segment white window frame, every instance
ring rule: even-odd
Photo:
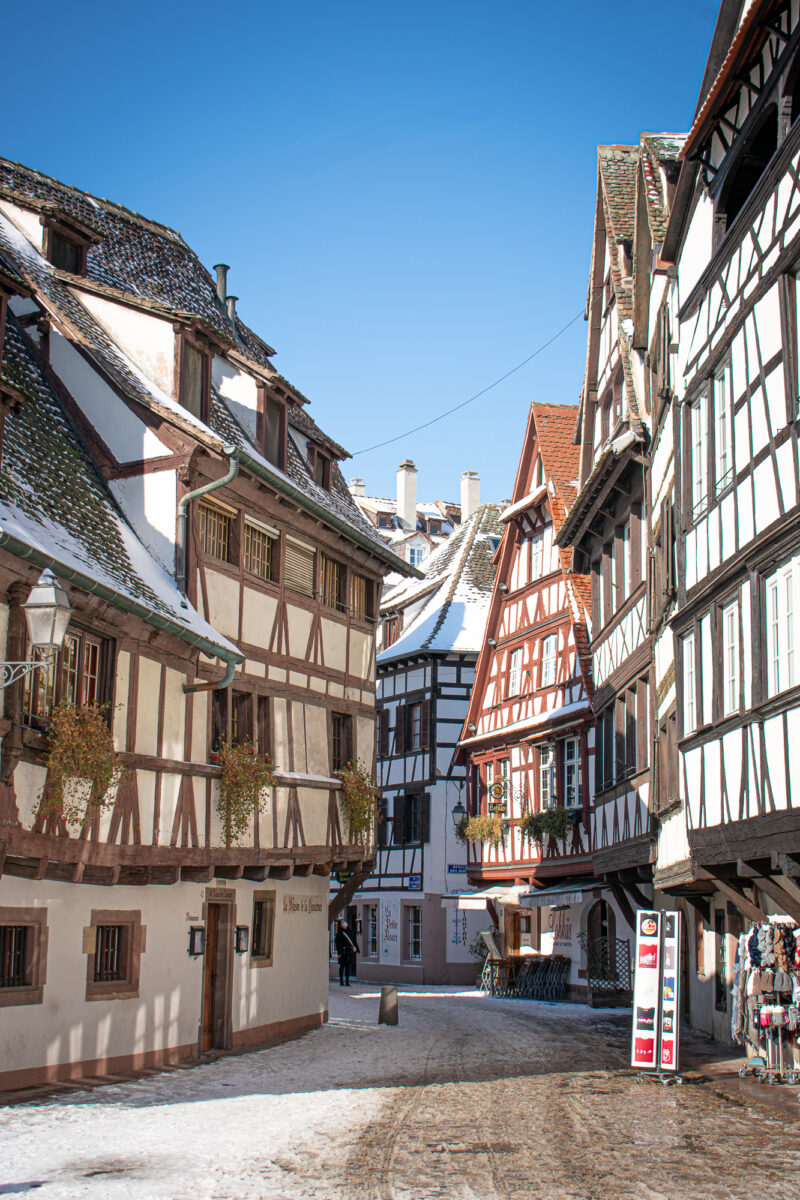
[[[766,625],[767,693],[770,698],[798,683],[796,653],[798,616],[796,604],[797,586],[795,579],[800,558],[796,558],[783,566],[766,580]]]
[[[720,615],[722,651],[722,716],[728,716],[740,711],[740,686],[739,653],[740,638],[739,625],[739,596],[735,600],[723,608]]]
[[[577,737],[564,739],[563,746],[563,771],[564,777],[563,798],[564,808],[577,808],[582,806],[581,784],[580,743]]]
[[[691,474],[691,517],[693,521],[703,515],[708,505],[708,397],[708,392],[704,391],[689,407],[690,419],[690,453],[688,457]]]
[[[716,375],[714,384],[715,420],[715,490],[718,495],[732,482],[734,473],[733,446],[733,401],[731,363],[728,359]]]
[[[554,778],[555,758],[554,747],[552,743],[546,743],[540,746],[539,775],[539,789],[540,809],[544,810],[553,807],[554,793]]]
[[[510,652],[509,661],[509,670],[508,697],[520,695],[520,691],[522,668],[523,648],[519,647]]]
[[[693,631],[681,639],[682,655],[683,713],[683,735],[696,731],[697,725],[695,635]]]
[[[409,546],[409,563],[413,566],[419,566],[423,559],[425,554],[423,547],[413,546]]]
[[[622,595],[619,602],[623,605],[631,593],[632,578],[631,559],[631,521],[629,517],[622,528],[622,570],[623,578]]]
[[[556,681],[558,649],[558,635],[555,633],[543,638],[541,644],[541,687],[553,686]]]
[[[531,553],[530,564],[530,578],[532,582],[542,577],[543,567],[543,559],[544,539],[542,530],[538,530],[532,536],[530,540]]]

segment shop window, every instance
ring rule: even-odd
[[[273,965],[273,953],[276,893],[272,891],[255,891],[253,897],[253,907],[250,963],[251,967],[268,967]]]
[[[89,634],[73,630],[66,635],[63,645],[47,665],[36,670],[26,678],[23,706],[26,723],[35,725],[46,722],[56,704],[66,702],[77,707],[106,704],[110,699],[109,665],[110,643]],[[33,650],[29,649],[28,660],[32,662]]]
[[[123,910],[92,910],[92,924],[84,929],[84,951],[87,955],[86,1000],[123,999],[137,997],[139,993],[140,963],[141,954],[144,950],[144,929],[139,911]]]
[[[333,713],[331,717],[331,727],[332,735],[331,744],[332,750],[331,754],[332,772],[343,770],[353,758],[352,735],[352,717],[348,714]]]
[[[265,581],[274,581],[277,576],[279,539],[278,530],[262,525],[250,518],[246,518],[244,524],[244,566],[245,570]]]
[[[232,534],[235,515],[235,511],[216,503],[201,502],[198,506],[200,545],[203,554],[224,562],[232,561],[233,538]]]
[[[42,1003],[46,972],[48,930],[47,921],[47,908],[22,908],[0,907],[0,1008],[13,1006]]]
[[[365,910],[366,922],[365,957],[373,958],[377,958],[378,950],[378,909],[377,905],[368,905]]]
[[[420,906],[412,905],[406,907],[406,958],[413,961],[421,959],[422,925],[422,911]]]

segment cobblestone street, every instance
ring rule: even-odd
[[[401,990],[399,1029],[376,1026],[378,989],[356,985],[349,991],[332,990],[330,1024],[294,1042],[192,1068],[13,1105],[0,1111],[0,1195],[34,1191],[44,1200],[82,1197],[152,1200],[235,1200],[246,1197],[370,1200],[473,1200],[746,1200],[783,1200],[795,1196],[800,1163],[799,1122],[747,1096],[724,1098],[712,1081],[675,1087],[637,1084],[627,1069],[629,1014],[485,998],[463,989],[430,988]]]

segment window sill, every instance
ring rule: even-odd
[[[93,982],[87,986],[85,998],[87,1002],[114,1000],[125,1000],[139,997],[139,981],[120,980],[106,983],[97,983]]]
[[[43,986],[27,986],[0,989],[0,1008],[16,1006],[43,1004]]]

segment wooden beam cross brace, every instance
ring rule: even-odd
[[[760,923],[767,917],[764,911],[751,901],[742,890],[733,885],[731,881],[726,880],[712,868],[706,867],[698,874],[698,878],[710,878],[717,889],[724,895],[750,920]]]

